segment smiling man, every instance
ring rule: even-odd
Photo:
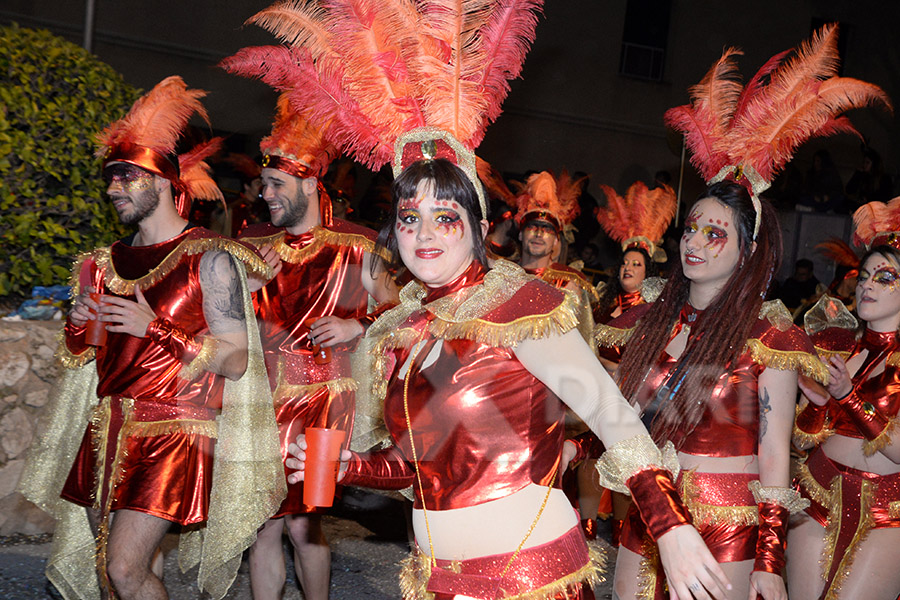
[[[572,291],[578,299],[579,331],[586,341],[590,341],[593,325],[591,306],[598,298],[596,290],[583,273],[557,261],[564,260],[560,257],[562,242],[561,238],[579,212],[578,198],[583,180],[572,180],[565,171],[557,178],[548,171],[530,175],[523,190],[516,198],[518,206],[517,220],[520,228],[521,256],[519,263],[527,272],[558,288]]]
[[[255,225],[241,233],[242,239],[258,247],[276,274],[273,279],[251,281],[251,289],[257,289],[257,315],[284,456],[290,443],[308,427],[324,427],[345,430],[345,448],[349,443],[355,407],[356,382],[351,376],[350,353],[373,319],[366,314],[370,295],[378,303],[397,301],[397,290],[378,260],[376,269],[372,269],[375,231],[332,217],[331,201],[319,179],[335,155],[335,149],[324,140],[324,131],[293,110],[283,95],[272,134],[262,141],[262,196],[270,211],[271,223]],[[251,586],[255,600],[280,598],[286,577],[281,536],[285,528],[293,545],[295,569],[306,599],[321,600],[329,596],[330,550],[321,528],[321,508],[303,504],[303,484],[289,486],[287,499],[261,532],[250,553]]]

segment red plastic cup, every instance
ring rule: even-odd
[[[99,315],[94,310],[94,318],[87,321],[86,328],[86,344],[97,347],[105,345],[107,338],[106,324],[98,319]],[[90,298],[95,302],[101,304],[101,294],[95,292],[89,294]]]
[[[337,429],[307,427],[305,433],[307,446],[303,487],[303,503],[310,506],[329,507],[333,504],[341,450],[345,435],[344,431]]]

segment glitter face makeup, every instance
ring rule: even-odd
[[[897,330],[900,325],[900,273],[897,264],[889,257],[877,253],[871,255],[860,268],[856,289],[857,311],[860,317],[867,322],[868,327],[876,331],[884,332]]]
[[[558,249],[559,245],[559,239],[555,227],[547,221],[536,219],[528,222],[522,229],[519,236],[521,242],[523,255],[525,255],[526,260],[544,259],[551,260]]]
[[[118,162],[110,165],[104,169],[103,174],[104,179],[107,183],[107,193],[119,215],[120,220],[123,224],[132,225],[139,223],[153,213],[159,205],[160,198],[154,186],[156,176],[144,170],[130,164]]]
[[[474,258],[473,234],[466,225],[466,215],[458,203],[452,200],[439,200],[435,198],[427,181],[419,182],[416,197],[399,202],[396,221],[394,226],[399,252],[404,263],[420,281],[431,287],[438,287],[450,282],[465,270]]]
[[[132,165],[124,163],[115,163],[103,170],[103,178],[108,188],[113,189],[114,185],[127,193],[139,192],[150,188],[154,182],[154,177],[151,173]]]
[[[619,279],[620,285],[625,292],[630,293],[639,289],[646,276],[646,268],[644,255],[638,251],[630,250],[623,256],[623,262],[619,270]]]
[[[685,226],[680,245],[682,265],[686,277],[696,284],[713,284],[721,287],[731,276],[738,263],[740,252],[737,232],[734,225],[733,211],[713,198],[704,198],[697,203],[685,221]]]

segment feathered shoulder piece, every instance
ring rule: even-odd
[[[533,37],[542,0],[375,0],[334,0],[323,4],[306,0],[283,0],[260,12],[247,21],[270,31],[291,47],[278,53],[266,49],[264,79],[289,92],[292,104],[302,111],[310,111],[314,121],[331,124],[328,136],[333,143],[356,160],[376,170],[391,160],[395,174],[416,160],[445,157],[461,167],[484,198],[477,180],[473,150],[481,142],[487,125],[498,117],[509,88],[507,80],[518,76]]]
[[[853,218],[855,228],[853,238],[855,244],[866,248],[870,248],[877,245],[886,244],[900,249],[900,197],[896,197],[887,203],[875,201],[863,205],[854,213]]]
[[[838,77],[837,26],[825,25],[796,50],[779,53],[766,62],[746,86],[742,86],[735,58],[742,53],[732,48],[728,49],[700,82],[689,89],[692,103],[667,110],[664,120],[668,126],[684,134],[686,144],[692,153],[691,161],[709,184],[727,178],[747,186],[754,198],[768,188],[775,175],[793,155],[794,151],[809,138],[844,133],[858,134],[843,113],[851,109],[873,104],[891,107],[888,97],[878,86],[852,78]]]
[[[600,186],[606,197],[606,206],[598,210],[597,220],[609,237],[621,244],[622,251],[637,247],[643,248],[655,262],[666,262],[665,252],[659,247],[666,229],[675,215],[677,201],[675,192],[667,184],[650,190],[643,182],[638,181],[630,185],[624,197],[619,196],[612,187],[604,185]]]
[[[175,204],[181,216],[188,217],[191,198],[223,200],[223,195],[211,177],[209,167],[204,160],[221,149],[221,138],[216,138],[196,146],[180,156],[175,153],[176,145],[191,117],[196,113],[209,123],[207,113],[199,100],[206,95],[206,91],[189,89],[179,76],[172,76],[163,80],[135,103],[125,117],[111,124],[95,138],[99,146],[96,155],[104,157],[104,166],[116,162],[129,163],[170,180],[176,192]]]

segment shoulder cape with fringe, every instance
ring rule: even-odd
[[[250,293],[245,282],[247,269],[272,276],[262,259],[252,250],[225,237],[189,237],[155,269],[139,280],[123,280],[108,268],[106,283],[119,294],[132,294],[134,283],[149,287],[162,279],[178,262],[172,256],[218,249],[230,253],[240,273],[248,338],[248,368],[238,381],[225,380],[222,409],[219,418],[208,518],[205,527],[185,529],[179,542],[179,562],[183,572],[199,563],[198,586],[216,600],[224,596],[236,576],[244,550],[254,543],[257,531],[278,508],[287,491],[271,395]],[[31,446],[17,490],[57,520],[51,553],[46,569],[47,577],[67,599],[99,600],[101,596],[95,569],[95,542],[85,508],[63,500],[59,496],[97,401],[96,390],[98,380],[95,364],[84,357],[71,358],[54,388],[42,415],[42,434]],[[108,260],[110,248],[102,248],[84,256],[76,263],[74,281],[86,256]],[[67,355],[64,340],[58,354]]]
[[[386,392],[389,367],[388,356],[391,350],[410,347],[425,333],[440,340],[466,339],[497,347],[512,348],[525,339],[537,339],[566,332],[577,327],[579,300],[573,292],[555,288],[526,273],[521,267],[505,260],[498,260],[485,276],[483,282],[423,305],[427,290],[417,282],[408,283],[400,292],[400,304],[382,314],[369,329],[356,355],[367,364],[355,367],[355,371],[367,371],[371,373],[372,386],[361,386],[357,393],[357,412],[352,449],[366,450],[386,442],[387,437],[381,426],[383,401]]]
[[[793,324],[791,315],[780,300],[763,302],[758,319],[747,340],[745,349],[750,352],[752,359],[758,364],[771,368],[783,370],[797,370],[806,375],[821,382],[827,381],[828,371],[816,355],[812,342],[802,330]],[[640,320],[649,310],[652,304],[644,304],[635,307],[605,325],[598,325],[595,331],[594,341],[601,347],[618,347],[627,343]]]
[[[257,248],[267,245],[272,246],[283,260],[295,264],[302,264],[311,258],[324,246],[361,248],[367,253],[380,255],[386,261],[391,260],[385,250],[376,246],[376,233],[371,229],[339,219],[333,219],[332,225],[326,226],[319,225],[311,228],[312,240],[304,246],[296,248],[285,242],[286,232],[284,228],[274,226],[270,223],[251,225],[240,233],[240,240]]]

